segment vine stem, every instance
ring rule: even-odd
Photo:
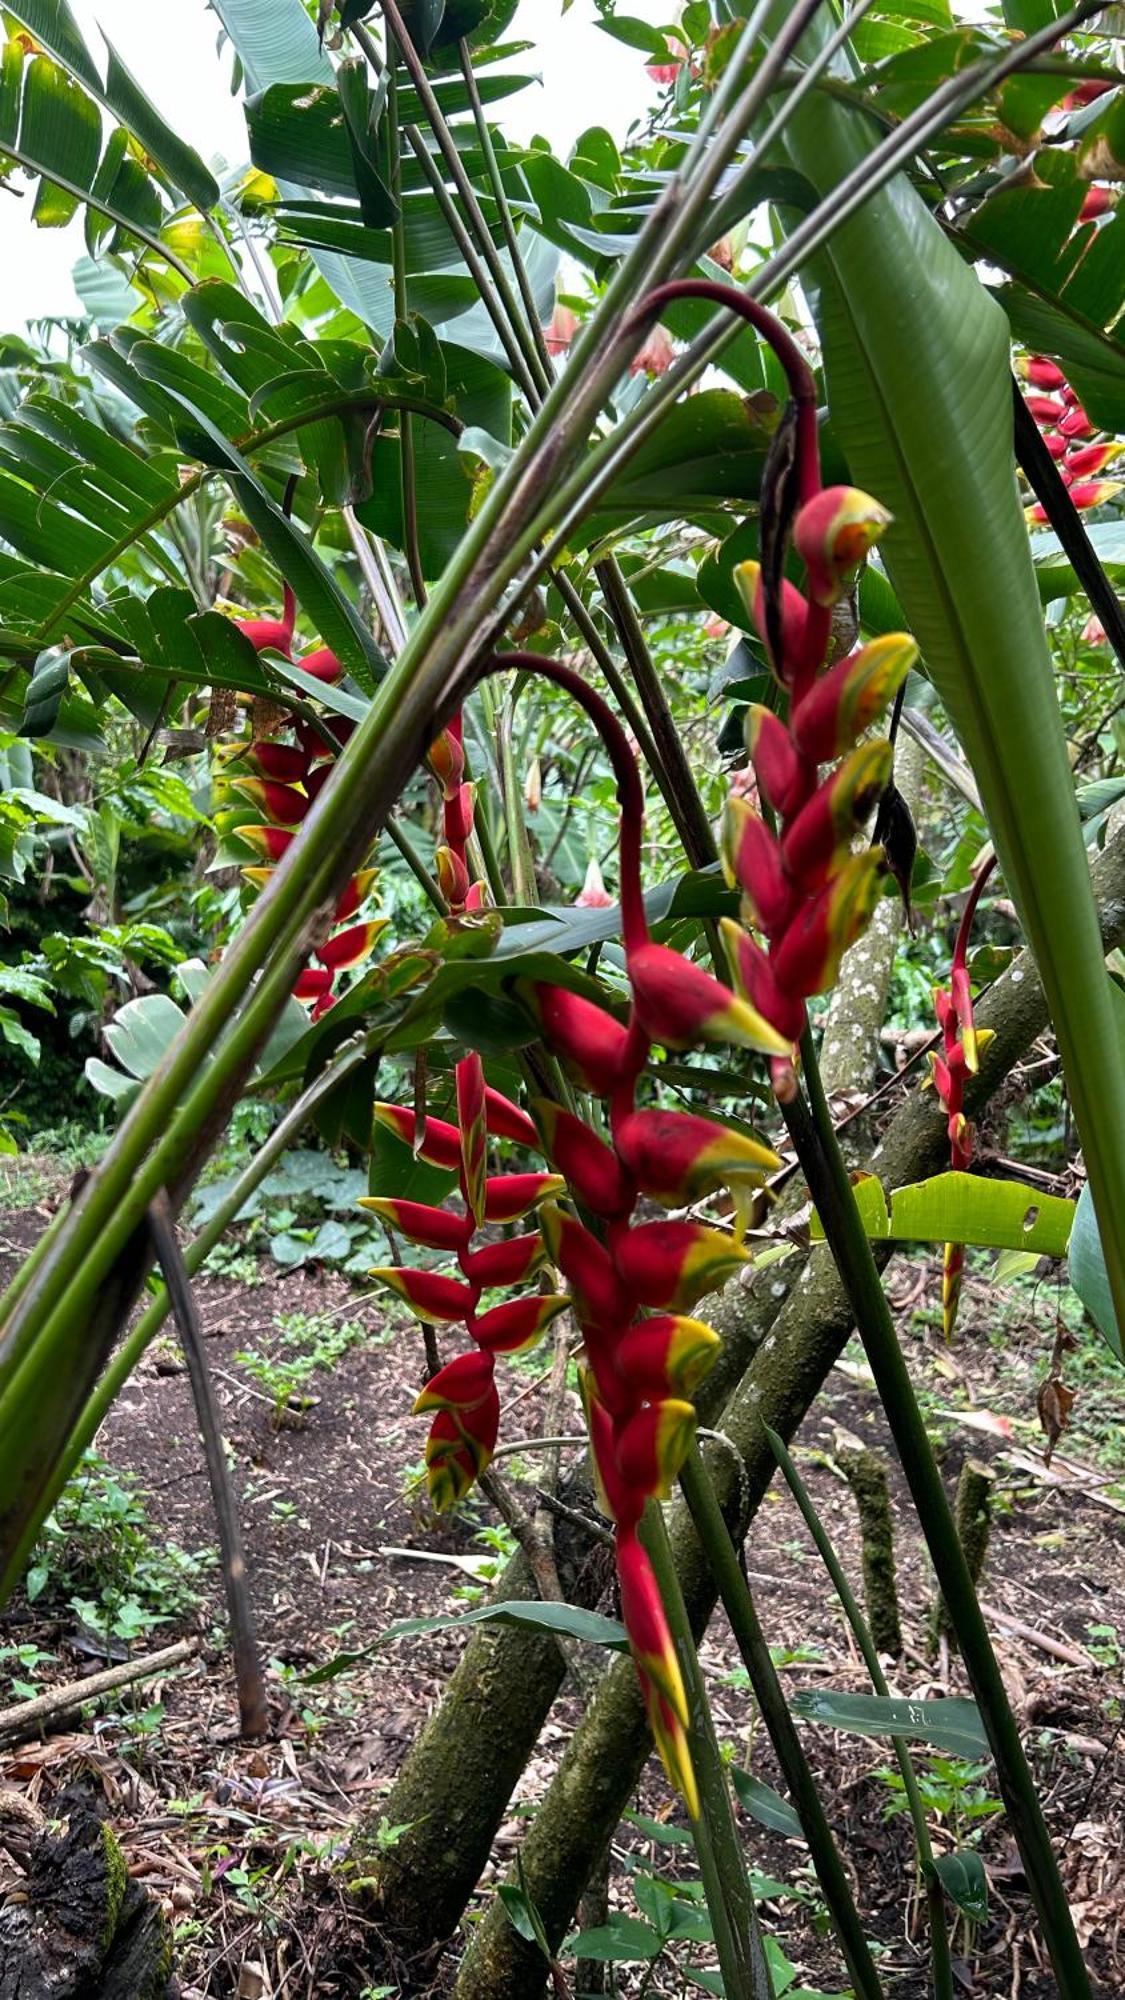
[[[782,1437],[768,1425],[763,1425],[767,1440],[826,1568],[859,1648],[877,1695],[887,1697],[890,1692],[870,1630],[831,1541]],[[898,1762],[915,1834],[919,1865],[925,1888],[932,1949],[932,1973],[934,2000],[954,2000],[952,1968],[942,1886],[935,1865],[928,1825],[906,1739],[896,1736],[891,1739]]]
[[[1091,1986],[1037,1793],[938,1469],[836,1136],[818,1070],[811,1032],[807,1028],[800,1044],[808,1100],[799,1093],[780,1107],[854,1317],[910,1490],[996,1762],[997,1775],[1061,1992],[1070,2000],[1091,2000]]]
[[[744,1574],[698,1444],[694,1442],[680,1473],[681,1490],[706,1555],[751,1685],[794,1804],[852,1983],[860,2000],[883,2000],[883,1991],[864,1933],[862,1923],[818,1792],[771,1657],[748,1580]]]
[[[706,1689],[662,1510],[657,1502],[648,1501],[640,1531],[654,1571],[670,1629],[688,1701],[692,1758],[699,1789],[701,1813],[692,1828],[725,1991],[732,2000],[773,2000],[773,1986],[737,1830],[729,1788],[716,1737]]]

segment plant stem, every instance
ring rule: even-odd
[[[689,1453],[680,1474],[681,1487],[697,1533],[704,1548],[751,1685],[800,1820],[813,1863],[856,1994],[863,2000],[882,2000],[883,1992],[836,1844],[765,1639],[749,1582],[744,1574],[697,1442]]]
[[[1037,1793],[956,1529],[951,1510],[899,1344],[820,1081],[811,1033],[807,1029],[800,1044],[809,1102],[800,1096],[780,1107],[849,1301],[898,1452],[995,1758],[999,1782],[1059,1985],[1068,2000],[1090,2000],[1090,1983]]]
[[[467,41],[462,40],[459,46],[460,63],[485,164],[526,316],[526,324],[535,343],[544,382],[550,381],[554,372],[550,353],[512,215],[511,207],[503,181],[492,133],[483,107]]]
[[[396,46],[390,41],[388,49],[388,119],[387,124],[390,190],[397,211],[392,227],[392,273],[396,327],[407,322],[408,303],[404,212],[402,202],[402,167],[400,141],[398,63]],[[416,477],[412,419],[404,410],[399,419],[401,494],[404,551],[416,605],[420,611],[426,603],[426,590],[419,548]]]
[[[863,1657],[876,1694],[886,1697],[890,1692],[868,1625],[809,1493],[781,1436],[768,1425],[764,1425],[766,1437],[826,1568]],[[954,1993],[949,1941],[942,1888],[935,1866],[926,1817],[906,1740],[898,1736],[891,1738],[903,1781],[905,1794],[914,1829],[919,1863],[925,1885],[932,1944],[932,1969],[934,2000],[953,2000]]]
[[[655,1501],[649,1501],[640,1530],[654,1570],[673,1639],[688,1700],[692,1759],[700,1792],[701,1816],[692,1828],[725,1990],[732,2000],[772,2000],[773,1988],[739,1840],[726,1774],[723,1767],[699,1661],[661,1509]]]

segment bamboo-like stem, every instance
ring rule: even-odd
[[[413,842],[398,816],[392,812],[386,819],[384,831],[402,857],[434,908],[441,917],[447,914],[447,904],[436,881],[427,869]]]
[[[390,192],[397,208],[391,231],[392,251],[392,277],[396,326],[407,322],[408,304],[404,213],[402,203],[402,165],[401,161],[397,51],[392,41],[388,50],[388,70],[389,80],[387,134]],[[413,447],[413,428],[411,416],[404,410],[399,417],[401,502],[403,518],[403,546],[416,605],[421,610],[426,603],[426,589],[419,547],[416,472]]]
[[[649,1501],[640,1530],[658,1583],[685,1688],[689,1711],[692,1760],[700,1792],[701,1816],[693,1825],[697,1853],[726,1994],[744,2000],[772,2000],[773,1988],[742,1853],[725,1769],[721,1759],[703,1678],[662,1511],[657,1502]]]
[[[538,354],[544,382],[550,381],[554,373],[550,352],[520,245],[507,193],[504,185],[491,130],[487,120],[467,42],[463,39],[459,45],[459,60],[487,172],[526,317],[526,322]]]
[[[870,1630],[831,1541],[791,1455],[780,1435],[767,1424],[763,1426],[767,1440],[826,1568],[865,1663],[876,1694],[886,1697],[890,1692]],[[932,1947],[932,1975],[934,2000],[954,2000],[952,1969],[942,1887],[935,1866],[927,1821],[906,1739],[896,1736],[891,1739],[903,1781],[906,1799],[914,1830],[919,1865],[925,1889]]]
[[[741,1657],[800,1821],[820,1887],[855,1991],[861,2000],[884,2000],[882,1988],[835,1841],[769,1651],[749,1582],[744,1574],[697,1442],[689,1453],[680,1474],[681,1487],[697,1533],[704,1548]]]
[[[821,1085],[811,1033],[806,1029],[801,1048],[808,1100],[799,1095],[780,1107],[852,1310],[911,1493],[995,1759],[998,1779],[1060,1989],[1071,2000],[1091,2000],[1089,1978],[1034,1783],[902,1352]]]

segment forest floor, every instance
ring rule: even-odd
[[[202,1279],[197,1292],[241,1499],[253,1593],[273,1704],[273,1736],[259,1747],[239,1742],[205,1474],[186,1377],[172,1340],[153,1347],[101,1433],[98,1467],[36,1559],[33,1603],[22,1594],[0,1618],[0,1702],[7,1703],[194,1634],[201,1649],[181,1666],[18,1742],[0,1726],[0,1784],[45,1811],[76,1780],[97,1792],[134,1873],[173,1917],[183,2000],[442,1995],[449,1991],[455,1948],[422,1986],[367,1985],[347,1969],[339,1941],[363,1935],[347,1912],[341,1870],[355,1816],[375,1808],[459,1657],[455,1620],[482,1597],[510,1542],[482,1503],[435,1524],[417,1484],[422,1432],[409,1411],[422,1371],[421,1343],[338,1275],[243,1262],[237,1274]],[[992,1471],[994,1519],[982,1593],[1101,2000],[1125,1993],[1125,1445],[1119,1375],[1088,1328],[1066,1370],[1079,1399],[1051,1470],[1045,1471],[1035,1405],[1061,1306],[1053,1283],[998,1288],[970,1274],[953,1349],[935,1335],[936,1263],[918,1258],[894,1265],[888,1278],[914,1377],[951,1487],[966,1455]],[[855,1878],[890,2000],[920,2000],[928,1992],[909,1823],[900,1813],[890,1743],[805,1723],[802,1736]],[[1058,1990],[1043,1965],[1028,1894],[988,1764],[917,1747],[938,1850],[974,1846],[988,1870],[988,1918],[955,1930],[957,1989],[967,1995],[1046,2000]],[[866,1676],[793,1503],[774,1485],[746,1549],[759,1609],[787,1690],[866,1690]],[[742,1818],[763,1923],[792,1968],[789,2000],[839,1994],[846,1984],[802,1846]],[[861,1577],[854,1506],[836,1454],[857,1439],[893,1457],[859,1349],[852,1343],[799,1435],[798,1461],[850,1576]],[[890,1464],[905,1653],[889,1672],[893,1691],[917,1700],[967,1692],[958,1659],[926,1654],[933,1587],[898,1467]],[[738,1764],[780,1784],[725,1626],[716,1621],[703,1652],[720,1735]],[[522,1822],[546,1788],[580,1704],[564,1690],[499,1836],[480,1897],[513,1860]],[[614,1848],[611,1904],[635,1915],[637,1874],[690,1879],[690,1850],[624,1824]],[[48,1175],[11,1180],[0,1216],[0,1276],[38,1236],[56,1193]],[[616,1966],[617,1993],[675,2000],[699,1991],[683,1967],[714,1962],[701,1945],[674,1947],[653,1966]],[[311,1685],[304,1676],[340,1652],[367,1648],[394,1620],[447,1615],[452,1628],[389,1643],[334,1680]],[[545,1377],[524,1366],[506,1395],[506,1437],[534,1436]],[[654,1760],[634,1805],[652,1821],[680,1819]],[[19,1888],[20,1868],[0,1828],[0,1899]]]

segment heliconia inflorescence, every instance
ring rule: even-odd
[[[1120,455],[1123,448],[1120,440],[1096,437],[1095,428],[1061,369],[1044,356],[1030,355],[1019,366],[1031,390],[1023,397],[1078,511],[1088,511],[1116,497],[1122,490],[1122,482],[1100,477]],[[1048,521],[1047,511],[1037,500],[1025,509],[1028,523],[1041,526]]]
[[[953,955],[949,989],[934,988],[935,1013],[942,1033],[942,1053],[929,1052],[929,1080],[946,1115],[952,1170],[967,1171],[973,1157],[974,1129],[963,1110],[966,1079],[977,1072],[980,1054],[992,1038],[992,1031],[975,1028],[967,956],[969,937],[980,897],[994,865],[994,857],[981,868],[975,880],[960,923]],[[943,1257],[942,1302],[944,1336],[947,1342],[952,1338],[961,1291],[964,1263],[964,1244],[945,1243]]]
[[[230,825],[232,834],[261,857],[261,864],[242,867],[242,877],[255,894],[260,893],[293,842],[355,725],[332,713],[324,717],[320,729],[298,713],[270,705],[270,732],[285,727],[295,740],[287,742],[274,733],[259,733],[215,745],[214,755],[221,786],[221,804],[249,807],[258,817]],[[331,928],[293,984],[294,998],[310,1004],[312,1020],[318,1020],[335,1002],[337,975],[365,961],[385,927],[385,920],[355,921],[376,880],[376,870],[364,868],[352,877],[334,906]],[[283,618],[240,619],[234,622],[259,653],[275,651],[326,685],[343,678],[343,665],[326,647],[293,662],[296,603],[291,587],[285,585]]]

